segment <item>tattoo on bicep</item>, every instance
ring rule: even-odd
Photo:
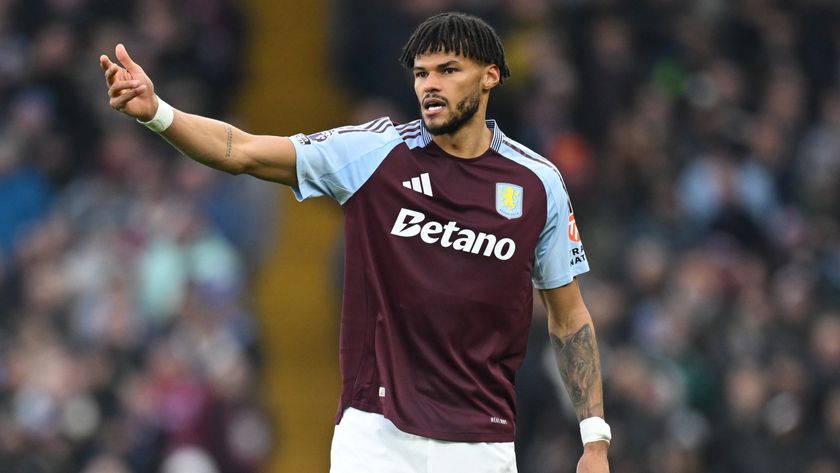
[[[559,369],[576,412],[578,418],[582,419],[596,415],[601,415],[600,369],[597,346],[591,326],[587,324],[573,334],[563,340],[553,334],[550,337]],[[593,392],[596,388],[600,392]]]
[[[233,134],[231,126],[227,125],[225,126],[227,137],[225,159],[227,159],[231,157],[232,151],[232,142]]]

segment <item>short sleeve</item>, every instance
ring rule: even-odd
[[[550,183],[546,186],[547,194],[547,214],[546,225],[540,235],[535,252],[535,264],[532,278],[534,286],[539,289],[549,289],[559,287],[569,283],[578,275],[589,271],[589,266],[575,219],[574,213],[566,190],[558,176],[555,183]]]
[[[299,201],[318,196],[328,196],[343,205],[368,180],[392,149],[402,141],[391,120],[386,116],[361,125],[342,127],[307,135],[299,134],[290,137],[296,152],[296,171],[298,184],[291,188]]]

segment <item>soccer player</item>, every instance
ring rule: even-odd
[[[340,336],[341,394],[331,452],[332,473],[378,472],[383,473],[515,472],[515,374],[523,360],[532,310],[532,288],[537,287],[549,315],[548,330],[561,374],[580,423],[584,451],[576,469],[580,473],[607,473],[610,430],[603,417],[600,363],[592,321],[574,277],[589,270],[569,198],[560,174],[550,162],[507,136],[485,115],[491,91],[510,76],[501,41],[492,28],[477,17],[446,12],[423,21],[405,45],[400,62],[411,71],[422,119],[398,125],[386,116],[361,125],[290,137],[251,135],[228,124],[176,110],[155,95],[153,83],[120,43],[115,52],[121,66],[101,55],[111,107],[139,120],[191,159],[232,174],[244,173],[290,186],[298,200],[327,195],[341,204],[345,215],[346,272]]]

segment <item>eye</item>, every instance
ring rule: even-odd
[[[444,74],[451,74],[457,71],[457,69],[452,67],[448,67],[443,69]]]
[[[414,73],[415,78],[424,78],[428,76],[428,72],[424,71],[418,71]]]

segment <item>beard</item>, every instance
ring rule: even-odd
[[[448,120],[438,126],[431,126],[424,118],[424,123],[427,129],[432,135],[436,136],[448,134],[452,134],[458,131],[468,122],[472,119],[479,109],[480,101],[480,92],[474,94],[466,97],[459,102]]]

